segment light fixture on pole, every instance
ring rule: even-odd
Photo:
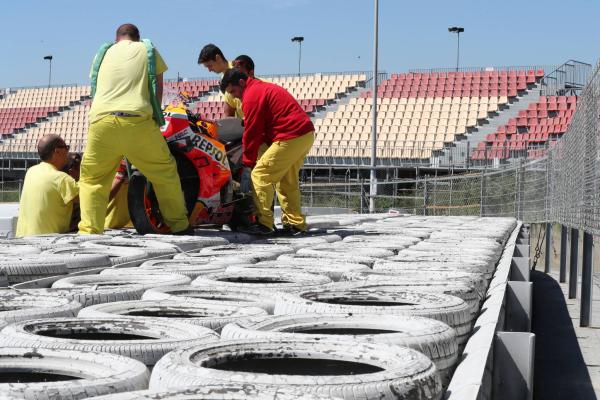
[[[52,86],[51,85],[52,66],[52,61],[53,57],[52,55],[48,55],[43,57],[44,60],[48,60],[49,62],[49,76],[48,87]]]
[[[292,42],[298,42],[299,44],[299,49],[298,68],[298,76],[302,75],[301,74],[301,52],[302,42],[304,41],[304,37],[302,36],[296,36],[291,39]]]
[[[457,57],[456,66],[456,70],[457,72],[459,68],[459,64],[460,44],[460,33],[464,32],[465,31],[463,27],[458,27],[454,26],[456,27],[449,27],[448,30],[451,33],[456,33],[457,35]]]

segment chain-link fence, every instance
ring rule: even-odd
[[[378,181],[374,201],[376,212],[394,208],[420,215],[456,215],[511,216],[527,222],[555,222],[596,235],[600,234],[600,134],[599,126],[600,98],[600,64],[595,69],[581,95],[571,125],[561,140],[544,151],[541,158],[533,160],[522,158],[502,168],[489,169],[484,165],[481,171],[441,177],[424,176],[413,179]],[[348,177],[344,182],[306,183],[302,186],[304,204],[312,206],[330,206],[347,207],[360,212],[368,212],[369,197],[369,181],[351,181]]]

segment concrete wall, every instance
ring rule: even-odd
[[[530,255],[531,263],[533,263],[536,251],[535,251],[540,231],[542,229],[540,240],[540,256],[537,262],[536,270],[544,271],[545,261],[545,254],[546,244],[542,239],[544,236],[545,224],[531,224],[530,231]],[[553,224],[552,228],[551,249],[551,271],[559,272],[560,262],[560,251],[561,229],[560,224]],[[600,237],[596,236],[594,239],[593,257],[594,273],[600,272]],[[579,232],[579,257],[578,270],[580,275],[582,262],[583,232]],[[567,272],[569,267],[570,247],[570,228],[569,231],[567,250]]]

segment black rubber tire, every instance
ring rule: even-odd
[[[118,318],[50,318],[29,320],[11,324],[0,331],[0,346],[7,347],[17,347],[74,350],[109,353],[116,354],[132,358],[142,362],[147,366],[152,366],[165,354],[177,348],[193,346],[219,340],[219,335],[207,328],[170,320],[166,321],[148,319],[138,320],[134,323]],[[90,339],[90,334],[113,334],[118,338]],[[75,335],[84,335],[84,339],[75,339],[61,336]]]
[[[439,399],[442,394],[441,381],[433,363],[424,355],[414,350],[404,347],[362,343],[351,341],[324,341],[289,339],[251,339],[249,340],[221,341],[217,343],[176,350],[164,356],[155,366],[150,383],[150,390],[171,390],[201,385],[223,383],[254,384],[301,389],[307,393],[317,393],[345,399],[383,400],[388,399],[403,399],[408,400]],[[359,363],[363,366],[374,367],[376,372],[353,374],[349,372],[335,373],[330,369],[324,369],[329,374],[320,376],[312,369],[310,374],[304,372],[289,374],[266,372],[248,372],[218,369],[213,367],[228,360],[254,360],[271,360],[278,359],[285,359],[293,365],[296,358],[300,364],[309,359],[317,359],[316,363],[341,362]]]
[[[4,372],[11,373],[18,371],[31,374],[47,374],[69,376],[74,379],[44,382],[42,377],[39,382],[27,383],[12,382],[8,383],[0,383],[0,398],[11,397],[28,400],[77,400],[107,394],[139,390],[147,388],[149,377],[149,371],[143,363],[130,358],[111,354],[86,351],[19,348],[13,348],[1,347],[0,352],[0,374]]]

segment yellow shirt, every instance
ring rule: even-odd
[[[108,49],[99,68],[96,91],[89,114],[90,122],[93,122],[112,112],[124,112],[142,116],[152,116],[153,111],[149,95],[147,66],[148,60],[146,47],[144,43],[127,40],[121,40]],[[156,49],[155,50],[157,75],[164,73],[167,69],[166,64]]]
[[[226,92],[222,94],[223,101],[235,110],[235,117],[241,119],[245,118],[242,109],[242,104],[241,100],[234,97],[230,94]],[[229,62],[229,64],[228,68],[230,69],[234,67],[232,62]],[[221,74],[221,79],[223,76],[223,74]]]
[[[123,182],[114,198],[110,200],[107,211],[107,215],[105,219],[105,229],[116,229],[123,228],[127,226],[131,226],[131,224],[128,207],[128,182]]]
[[[72,200],[78,196],[79,190],[76,181],[66,173],[59,171],[52,165],[45,162],[41,163],[28,169],[25,178],[20,201],[19,214],[17,225],[16,236],[20,237],[33,235],[55,233],[63,233],[68,232],[73,208]]]

